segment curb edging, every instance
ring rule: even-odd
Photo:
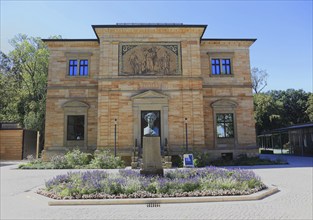
[[[146,198],[124,199],[87,199],[65,200],[59,200],[49,201],[48,204],[50,206],[55,206],[78,205],[118,205],[153,204],[159,204],[182,203],[191,203],[214,202],[238,201],[249,201],[260,200],[264,198],[279,192],[278,188],[275,186],[271,186],[266,189],[250,195],[232,196],[218,196],[196,197],[189,197],[155,198]]]

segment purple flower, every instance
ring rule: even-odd
[[[61,183],[67,182],[69,178],[69,175],[67,174],[63,174],[65,175],[59,175],[45,182],[45,184],[47,188],[51,188],[52,186],[57,185]]]
[[[63,189],[67,188],[70,193],[81,194],[103,193],[113,195],[127,194],[128,195],[133,193],[137,194],[141,192],[161,194],[165,194],[173,196],[180,195],[191,192],[198,192],[202,190],[241,189],[248,185],[249,188],[253,188],[259,184],[259,186],[262,184],[259,177],[253,172],[248,170],[219,168],[211,166],[212,167],[189,169],[183,169],[167,170],[164,177],[156,176],[148,176],[140,175],[139,170],[120,170],[119,173],[111,174],[101,170],[96,170],[80,172],[70,172],[64,175],[60,175],[55,177],[50,180],[46,181],[46,189],[59,194]]]

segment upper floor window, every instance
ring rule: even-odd
[[[220,74],[221,70],[220,72],[220,60],[218,59],[213,59],[211,60],[212,68],[212,74],[216,75],[214,74]]]
[[[231,60],[229,59],[222,59],[222,73],[225,74],[231,74]]]
[[[71,76],[88,76],[88,60],[86,59],[76,60],[78,59],[70,59],[69,62],[69,70],[68,75]]]
[[[78,75],[77,74],[77,60],[69,60],[69,75],[72,76]]]
[[[231,59],[226,59],[212,58],[211,61],[211,73],[214,75],[218,75],[222,74],[227,75],[231,75]]]
[[[88,74],[88,60],[80,60],[80,75],[83,76],[87,76]]]

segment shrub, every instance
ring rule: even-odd
[[[174,167],[183,167],[183,159],[182,155],[173,155],[171,160],[173,168]]]
[[[274,154],[274,151],[273,150],[265,149],[261,149],[260,152],[262,154]]]
[[[53,165],[51,164],[53,163],[47,162],[42,162],[42,161],[40,162],[38,161],[34,163],[29,163],[21,164],[17,167],[20,169],[54,169]]]
[[[42,159],[40,158],[36,159],[36,157],[35,159],[33,155],[29,155],[26,157],[29,163],[32,164],[38,164],[42,163]]]
[[[67,161],[68,168],[81,168],[86,165],[88,165],[91,159],[92,154],[82,152],[78,149],[74,149],[74,150],[67,152],[64,157],[65,157],[66,163]]]
[[[284,164],[288,164],[288,162],[284,160],[280,159],[273,160],[267,159],[262,159],[258,157],[247,157],[246,155],[242,155],[235,159],[231,160],[227,160],[220,158],[215,160],[211,162],[212,165],[217,166],[244,166],[263,165],[269,165]]]
[[[131,194],[136,192],[140,190],[141,188],[141,183],[139,179],[137,178],[127,178],[126,180],[127,182],[128,183],[123,185],[123,190],[125,193],[126,194]]]
[[[119,157],[115,157],[107,150],[96,152],[93,157],[92,154],[82,152],[78,149],[74,149],[76,150],[69,151],[64,155],[56,155],[51,158],[50,162],[45,162],[40,159],[35,159],[31,156],[28,157],[28,163],[18,165],[20,169],[79,169],[89,169],[87,168],[96,169],[109,169],[124,168],[125,166],[124,161]]]
[[[24,164],[19,164],[18,168],[21,169],[51,169],[52,167],[51,163],[44,164],[46,163],[44,162],[43,162],[41,158],[36,159],[32,156],[34,155],[28,155],[27,158],[28,162]]]
[[[209,165],[210,156],[209,153],[199,152],[195,152],[193,153],[194,157],[194,166],[197,167],[204,167]]]
[[[196,167],[204,167],[210,165],[209,160],[210,160],[210,156],[209,153],[202,152],[198,151],[192,151],[190,150],[186,151],[185,147],[181,147],[181,152],[185,152],[179,155],[173,155],[172,158],[172,163],[173,167],[183,167],[183,154],[193,154],[194,160],[193,160],[195,168]]]
[[[108,150],[101,150],[103,151],[98,151],[98,152],[94,154],[94,158],[92,159],[90,163],[89,168],[96,169],[109,169],[124,168],[125,166],[124,161],[119,157],[114,157],[114,155]]]
[[[69,166],[67,161],[65,157],[66,156],[60,155],[56,155],[51,158],[51,162],[52,164],[54,169],[67,169]]]

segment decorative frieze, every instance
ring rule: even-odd
[[[130,76],[135,75],[147,76],[156,75],[181,75],[181,50],[180,43],[119,43],[119,75],[126,75]]]

